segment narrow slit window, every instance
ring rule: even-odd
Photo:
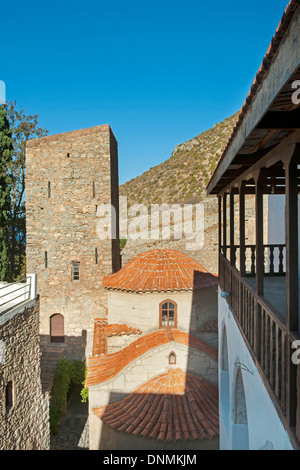
[[[13,385],[12,381],[9,381],[6,386],[5,395],[5,403],[6,413],[8,413],[13,406]]]
[[[78,262],[73,262],[72,265],[72,280],[75,281],[79,281],[80,279],[80,263]]]
[[[98,264],[98,252],[96,247],[95,250],[95,263]]]
[[[52,197],[51,196],[51,184],[49,180],[48,182],[48,198]]]
[[[95,198],[95,183],[93,180],[92,185],[92,197]]]
[[[44,256],[45,268],[49,267],[48,266],[48,256],[47,251],[44,252]]]

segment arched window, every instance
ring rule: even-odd
[[[169,362],[170,366],[172,364],[176,364],[176,354],[173,352],[172,351],[169,355]]]
[[[170,300],[164,300],[160,305],[160,328],[177,328],[177,307],[176,303]]]
[[[13,406],[13,382],[11,381],[9,381],[6,386],[5,393],[5,403],[6,413],[8,413]]]
[[[55,314],[50,317],[50,341],[53,342],[64,342],[64,319],[63,315],[59,314]]]

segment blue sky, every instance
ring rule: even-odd
[[[176,145],[190,139],[239,110],[243,103],[286,6],[289,0],[233,0],[212,2],[199,0],[172,1],[168,0],[153,1],[119,0],[112,1],[92,0],[80,1],[72,0],[16,0],[12,3],[2,2],[0,11],[2,40],[0,78],[6,83],[6,100],[13,100],[28,113],[37,113],[40,117],[40,124],[54,134],[109,123],[119,143],[119,179],[121,184],[169,158]]]

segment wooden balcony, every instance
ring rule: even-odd
[[[219,258],[219,281],[221,289],[229,294],[227,301],[258,370],[269,393],[280,417],[289,434],[295,448],[300,449],[300,420],[299,411],[297,407],[297,370],[300,366],[295,365],[291,360],[292,352],[296,351],[292,347],[293,341],[300,339],[299,332],[288,332],[285,313],[286,295],[286,281],[283,262],[278,262],[276,271],[273,262],[265,262],[264,283],[264,295],[257,295],[256,285],[254,256],[252,251],[252,259],[249,269],[243,277],[234,265],[220,251]],[[271,250],[274,254],[276,247],[282,257],[284,245],[276,246],[264,245],[264,251]],[[274,298],[280,299],[280,304],[275,306]]]

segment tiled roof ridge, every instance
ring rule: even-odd
[[[244,117],[254,98],[256,91],[261,83],[270,63],[275,55],[295,13],[300,4],[300,0],[290,0],[290,1],[285,10],[270,44],[259,69],[255,77],[249,92],[243,105],[238,115],[235,125],[215,167],[215,169],[206,187],[208,187],[212,179],[214,174],[238,131]]]
[[[103,277],[103,285],[108,289],[112,289],[130,292],[163,292],[186,291],[200,289],[204,287],[209,287],[217,284],[217,276],[208,272],[201,264],[187,255],[176,250],[168,249],[157,249],[145,252],[138,255],[128,262],[125,266],[115,273]]]
[[[202,377],[189,373],[184,373],[180,368],[169,369],[167,373],[161,374],[145,383],[134,392],[128,395],[124,399],[109,405],[93,409],[94,414],[110,427],[119,431],[150,439],[165,441],[178,441],[211,439],[218,436],[218,389]]]
[[[99,356],[92,356],[89,358],[87,376],[85,386],[87,387],[101,383],[111,379],[124,369],[128,365],[142,355],[155,348],[173,341],[204,353],[208,355],[212,358],[217,361],[218,355],[217,350],[200,339],[188,333],[175,329],[170,333],[168,328],[164,329],[160,329],[142,336],[121,350],[111,354],[103,354]]]

